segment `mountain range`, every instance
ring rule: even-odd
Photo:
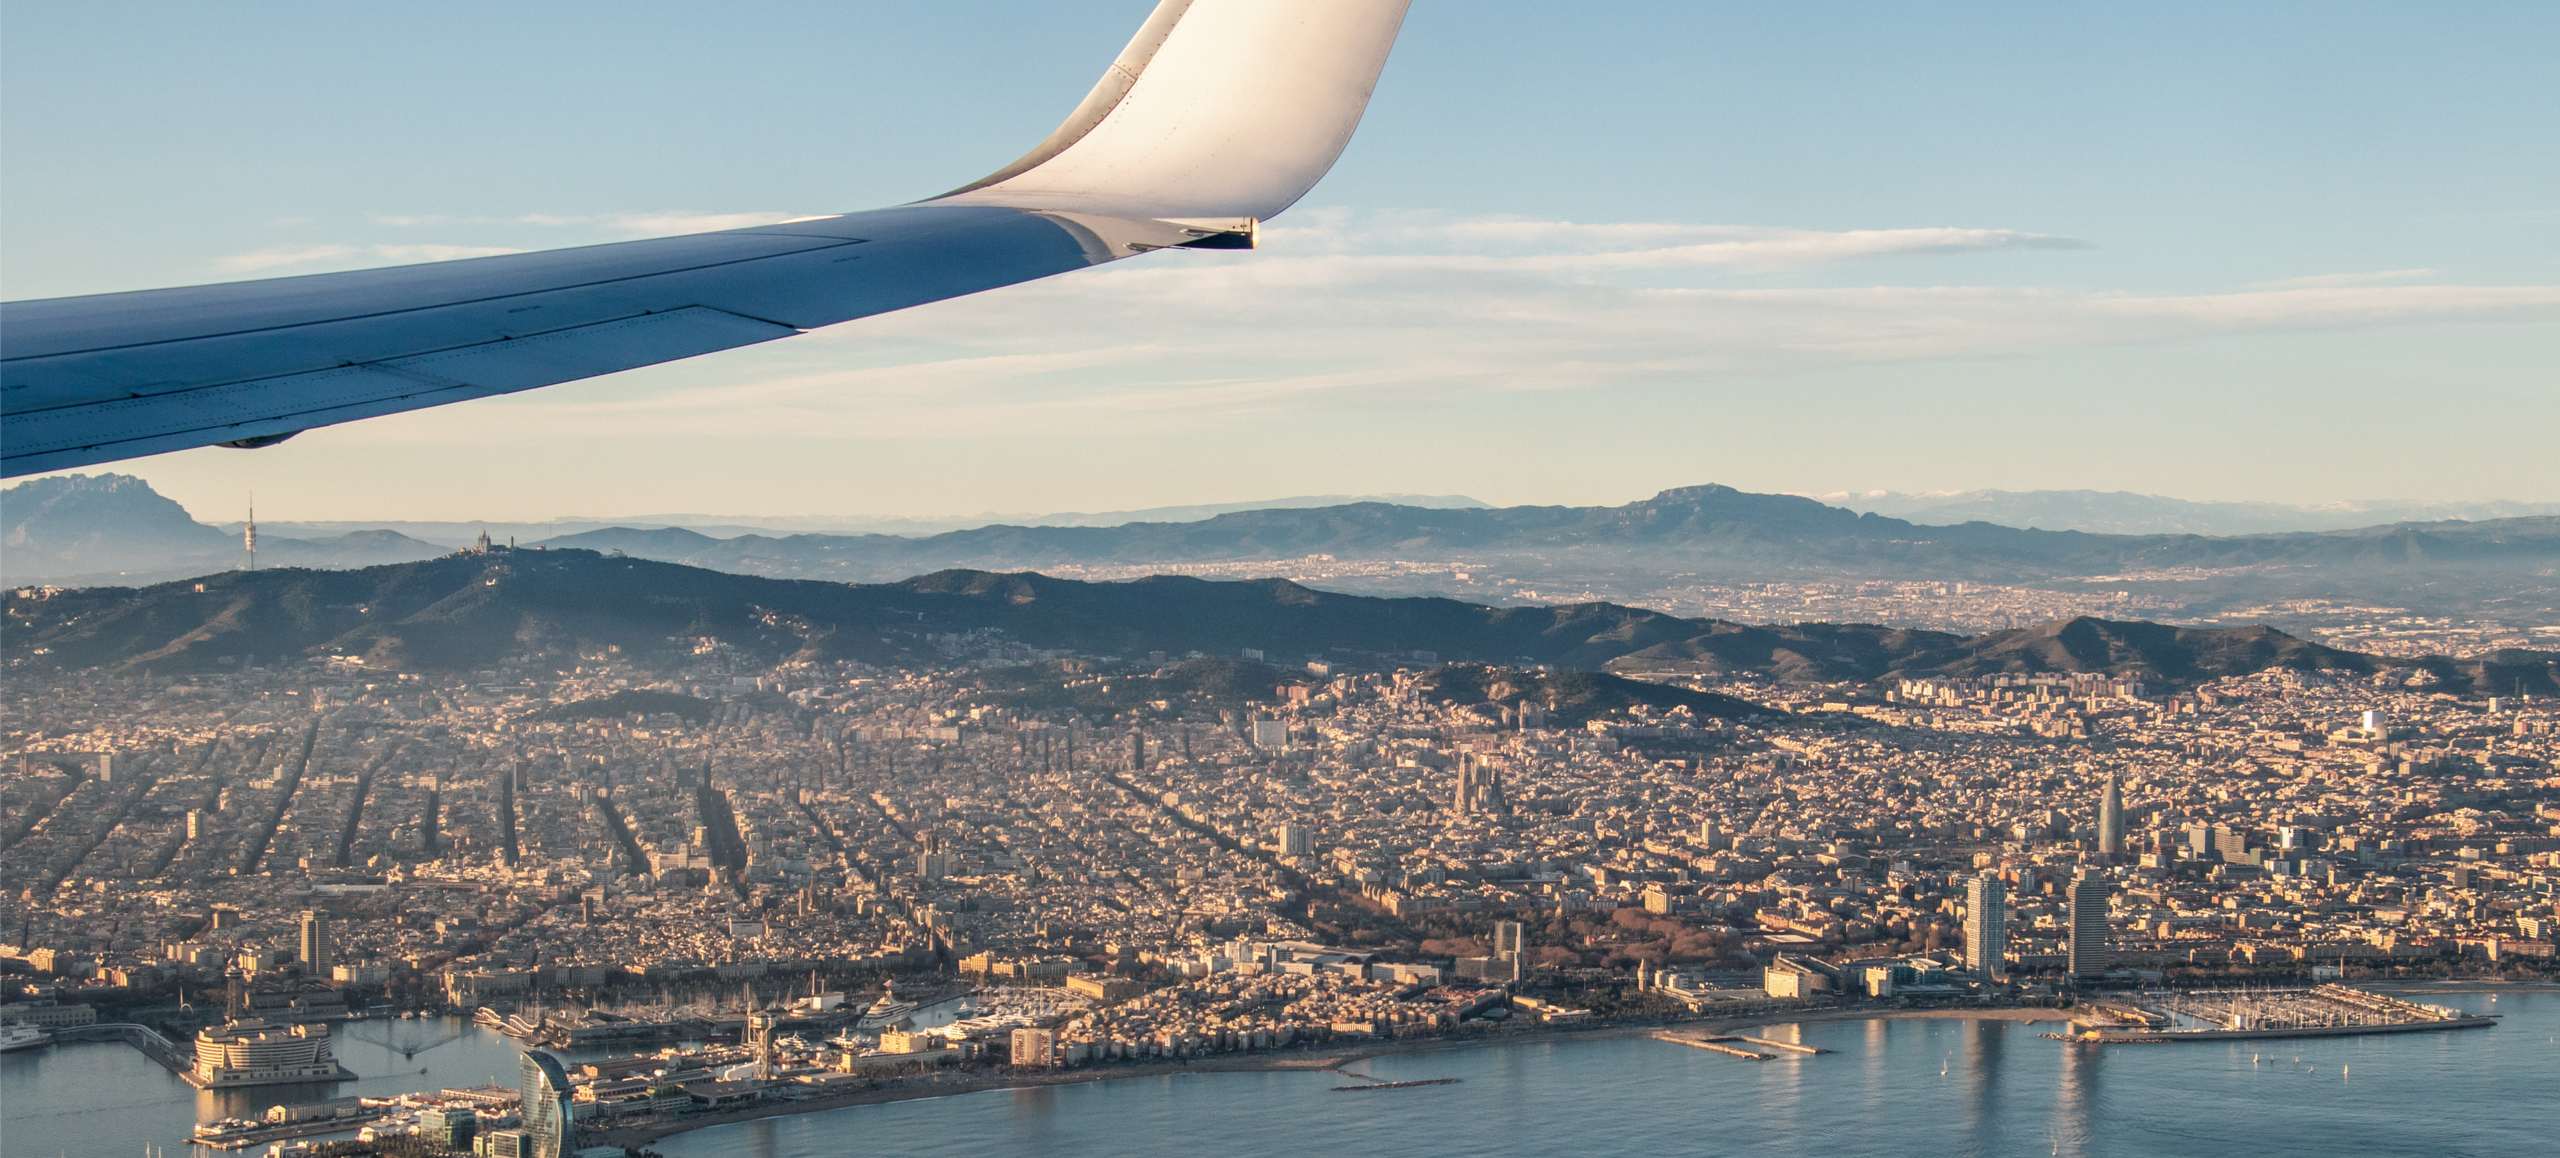
[[[9,593],[0,656],[11,671],[206,672],[248,663],[329,659],[385,670],[470,670],[513,664],[561,666],[609,649],[640,663],[682,664],[709,650],[757,664],[846,659],[880,663],[935,662],[954,635],[1083,656],[1236,655],[1253,648],[1284,662],[1313,657],[1350,665],[1459,662],[1596,671],[1750,674],[1790,681],[1874,681],[1898,677],[2096,671],[2138,675],[2167,687],[2272,668],[2426,680],[2446,690],[2560,693],[2560,653],[2509,650],[2465,660],[2385,658],[2330,648],[2263,627],[2207,629],[2083,618],[1974,636],[1851,624],[1743,625],[1604,603],[1492,607],[1433,597],[1388,598],[1330,593],[1279,580],[1213,581],[1169,575],[1107,584],[959,569],[870,586],[770,579],[576,550],[501,550],[361,569],[236,572],[159,586]]]
[[[2009,581],[2169,568],[2463,566],[2546,567],[2560,562],[2560,517],[2389,525],[2348,531],[2241,536],[2113,535],[2026,529],[1976,522],[1940,527],[1847,510],[1797,496],[1758,494],[1712,485],[1674,489],[1624,506],[1428,509],[1369,502],[1307,509],[1243,511],[1190,522],[1090,527],[989,526],[920,537],[876,535],[709,536],[680,528],[598,530],[549,540],[542,545],[600,550],[751,574],[877,582],[938,569],[1164,565],[1330,556],[1340,559],[1471,560],[1534,556],[1590,573],[1631,566],[1733,577],[1821,572]]]
[[[1717,583],[1967,580],[2078,591],[2135,591],[2180,619],[2213,619],[2283,603],[2393,608],[2530,629],[2560,616],[2560,516],[2406,523],[2335,531],[2223,536],[2035,530],[1983,522],[1929,525],[1784,495],[1756,494],[1714,485],[1676,489],[1620,506],[1418,506],[1375,501],[1231,511],[1197,519],[1082,526],[997,524],[925,535],[713,533],[681,526],[595,528],[532,542],[768,577],[880,583],[943,570],[1058,570],[1112,574],[1207,568],[1252,574],[1301,574],[1328,584],[1380,594],[1448,593],[1531,599],[1530,590],[1559,588],[1622,601]],[[137,583],[230,570],[244,560],[234,533],[201,524],[138,480],[111,475],[39,479],[0,493],[7,524],[0,574],[13,583]],[[298,539],[261,529],[261,563],[336,568],[425,559],[449,548],[392,530],[358,530]]]
[[[2161,534],[2238,535],[2345,530],[2395,523],[2492,520],[2560,515],[2560,502],[2344,500],[2310,505],[2265,502],[2199,501],[2120,491],[2072,490],[1974,490],[1942,493],[1840,492],[1817,496],[1823,501],[1856,511],[1891,516],[1927,526],[1985,522],[2024,528],[2138,535]]]
[[[1126,510],[936,516],[782,516],[686,513],[652,513],[609,518],[567,517],[531,521],[393,520],[270,522],[268,528],[288,535],[325,536],[379,528],[450,548],[468,545],[484,532],[497,541],[519,540],[528,543],[610,528],[652,529],[682,528],[720,539],[743,535],[842,534],[926,535],[997,524],[1032,526],[1114,526],[1135,522],[1183,522],[1246,510],[1307,508],[1373,502],[1424,508],[1483,507],[1484,502],[1462,495],[1381,494],[1377,495],[1310,495],[1232,502],[1152,507]]]
[[[11,582],[79,583],[144,580],[196,575],[243,566],[247,559],[240,534],[196,522],[185,509],[131,475],[55,476],[29,480],[0,491],[0,576]],[[305,539],[262,532],[257,545],[261,564],[282,566],[354,567],[429,558],[447,549],[388,530],[361,527]]]

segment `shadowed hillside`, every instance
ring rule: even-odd
[[[455,670],[519,663],[559,667],[607,650],[639,662],[675,662],[710,645],[768,665],[795,659],[933,663],[943,654],[937,638],[978,633],[1031,648],[1086,656],[1235,655],[1258,648],[1280,665],[1311,657],[1364,666],[1456,662],[1569,669],[1750,674],[1792,681],[1869,681],[1897,676],[2094,671],[2134,674],[2171,687],[2278,666],[2358,675],[2422,667],[2451,690],[2558,691],[2552,654],[2509,651],[2478,660],[2390,660],[2319,646],[2267,628],[2176,628],[2087,618],[1977,636],[1834,623],[1755,627],[1602,603],[1491,607],[1438,598],[1385,598],[1328,593],[1280,580],[1223,582],[1173,576],[1099,584],[1028,575],[954,570],[876,586],[768,579],[578,551],[499,551],[348,571],[266,570],[149,587],[10,593],[4,651],[11,670],[210,671],[249,662],[301,662],[325,657],[385,670]]]

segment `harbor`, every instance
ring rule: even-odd
[[[2151,993],[2098,1007],[2104,1020],[2056,1037],[2089,1044],[2148,1044],[2388,1034],[2488,1028],[2498,1023],[2497,1014],[2471,1013],[2332,983],[2311,987],[2221,988]]]
[[[1656,1039],[1652,1031],[1562,1035],[1513,1043],[1381,1053],[1352,1067],[1385,1081],[1460,1079],[1403,1096],[1343,1096],[1336,1075],[1283,1069],[1138,1074],[1129,1078],[846,1107],[718,1125],[645,1142],[670,1158],[830,1158],[859,1136],[930,1140],[909,1151],[923,1155],[1105,1152],[1139,1158],[1170,1158],[1195,1151],[1197,1139],[1285,1131],[1294,1149],[1372,1153],[1691,1153],[1701,1146],[1694,1119],[1662,1111],[1673,1104],[1754,1105],[1766,1116],[1753,1149],[1779,1155],[1966,1153],[2131,1158],[2192,1152],[2196,1120],[2244,1121],[2288,1139],[2281,1153],[2538,1153],[2546,1150],[2550,1036],[2560,1030],[2560,994],[2506,995],[2493,1005],[2484,994],[2451,999],[2462,1007],[2506,1013],[2498,1031],[2440,1043],[2408,1035],[2304,1040],[2286,1045],[2286,1065],[2253,1063],[2251,1049],[2093,1050],[2041,1039],[2042,1024],[1985,1011],[1730,1024],[1723,1031],[1828,1050],[1809,1064],[1750,1063]],[[1181,1121],[1181,1131],[1133,1132],[1137,1121]],[[1891,1120],[1858,1109],[1887,1101],[1909,1112]],[[2135,1089],[2174,1089],[2170,1099],[2128,1096]]]
[[[341,1091],[327,1084],[197,1092],[123,1042],[76,1041],[4,1056],[12,1153],[136,1152],[145,1144],[193,1143],[206,1155],[292,1142],[407,1130],[430,1106],[469,1104],[495,1122],[510,1114],[515,1091],[487,1084],[506,1081],[520,1055],[515,1043],[460,1016],[340,1025],[338,1055],[362,1076]],[[1417,1108],[1513,1097],[1526,1065],[1539,1083],[1577,1084],[1596,1065],[1618,1083],[1702,1082],[1712,1089],[1781,1072],[1846,1093],[1868,1083],[2019,1082],[2050,1067],[2019,1065],[2036,1040],[2028,1022],[1951,1015],[1896,1019],[1892,1016],[1700,1026],[1686,1031],[1569,1035],[1541,1043],[1385,1052],[1325,1075],[1292,1074],[1283,1060],[1266,1073],[1239,1072],[1165,1087],[1134,1068],[1131,1080],[1050,1089],[1036,1098],[1120,1101],[1178,1095],[1198,1113],[1218,1114],[1217,1090],[1308,1089],[1325,1105],[1370,1101],[1331,1098],[1333,1088],[1415,1090]],[[2334,1089],[2350,1059],[2357,1089],[2389,1090],[2445,1072],[2492,1071],[2543,1051],[2560,1011],[2551,995],[2508,995],[2502,1007],[2489,995],[2442,997],[2467,1011],[2508,1013],[2505,1029],[2450,1053],[2393,1044],[2396,1038],[2305,1040],[2292,1070],[2253,1067],[2247,1050],[2206,1064],[2233,1067],[2219,1081],[2265,1083],[2284,1071],[2303,1079],[2319,1065]],[[932,1098],[974,1087],[956,1077],[917,1084],[909,1095],[877,1091],[878,1101],[921,1098],[903,1105],[824,1110],[691,1134],[648,1130],[649,1144],[675,1158],[718,1154],[745,1129],[784,1140],[775,1154],[821,1154],[841,1122],[930,1118],[970,1138],[990,1129],[972,1098]],[[1724,1066],[1721,1051],[1704,1068],[1663,1064],[1675,1052],[1660,1049],[1665,1039],[1691,1035],[1764,1055],[1763,1060],[1831,1053],[1887,1057],[1887,1070],[1863,1066]],[[590,1053],[564,1059],[579,1083],[612,1099],[625,1083],[675,1060],[646,1055]],[[736,1044],[686,1048],[691,1072],[718,1072],[752,1061]],[[2195,1052],[2132,1050],[2110,1067],[2153,1068],[2148,1058],[2196,1058]],[[123,1091],[115,1114],[97,1113],[95,1099],[104,1090]],[[168,1092],[136,1103],[130,1095],[153,1086]],[[2077,1058],[2091,1051],[2061,1049],[2066,1074]],[[991,1076],[979,1088],[1004,1089],[1010,1079]],[[802,1092],[820,1097],[847,1096],[814,1086]],[[379,1031],[377,1040],[347,1032],[359,1027]]]

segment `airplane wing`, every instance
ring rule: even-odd
[[[1058,274],[1165,247],[1250,248],[1258,224],[1292,205],[1329,169],[1356,127],[1406,12],[1407,0],[1165,0],[1060,129],[1013,164],[947,195],[906,206],[712,233],[418,265],[192,287],[0,303],[0,478],[209,445],[265,446],[310,428],[550,385],[792,336],[813,328]]]

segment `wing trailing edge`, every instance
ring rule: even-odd
[[[1406,0],[1164,0],[1059,130],[1010,165],[952,193],[908,206],[737,230],[410,266],[179,288],[0,303],[0,478],[197,447],[271,445],[305,429],[550,385],[787,337],[805,330],[1028,281],[1165,247],[1249,248],[1259,223],[1298,201],[1332,165],[1356,128],[1407,10]]]

